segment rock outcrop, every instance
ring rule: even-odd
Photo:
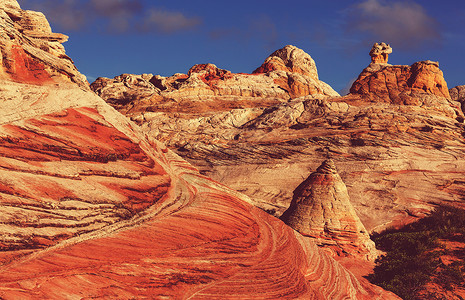
[[[138,113],[146,111],[165,111],[165,105],[171,105],[172,99],[190,106],[197,106],[199,101],[215,101],[219,103],[211,106],[231,106],[231,102],[236,102],[235,106],[249,107],[263,106],[262,102],[269,105],[270,101],[276,103],[303,96],[310,96],[318,98],[339,95],[330,86],[319,80],[315,63],[311,57],[302,50],[292,46],[287,46],[272,54],[263,65],[251,74],[236,74],[219,68],[212,64],[199,64],[192,67],[187,74],[176,74],[170,77],[149,74],[141,75],[133,75],[123,74],[112,79],[104,78],[98,78],[91,86],[92,90],[107,101],[114,103],[116,108],[123,112]]]
[[[452,100],[460,103],[462,111],[463,112],[465,113],[465,85],[460,85],[462,86],[457,86],[449,90],[450,95]]]
[[[199,167],[201,172],[251,197],[254,204],[276,216],[281,216],[290,205],[293,190],[307,177],[309,169],[316,169],[321,162],[330,155],[338,166],[340,176],[347,186],[352,202],[362,222],[369,232],[382,230],[388,226],[397,226],[423,216],[437,203],[452,203],[459,206],[465,189],[462,178],[465,174],[465,161],[463,113],[442,91],[404,87],[407,82],[422,82],[427,86],[435,87],[435,76],[425,76],[437,72],[442,74],[435,64],[417,63],[415,68],[404,66],[384,66],[377,64],[380,69],[372,74],[378,74],[381,78],[367,77],[364,93],[320,99],[309,96],[297,98],[287,102],[270,101],[266,104],[260,99],[260,105],[246,97],[237,97],[237,101],[229,101],[227,105],[219,105],[216,101],[185,102],[175,99],[163,104],[155,103],[142,112],[129,112],[125,114],[135,120],[147,134],[161,140],[183,157]],[[394,93],[389,94],[387,86],[398,92],[397,82],[402,83],[403,91],[397,99]],[[397,81],[397,71],[405,75],[405,79]],[[385,74],[389,80],[381,80]],[[413,77],[412,68],[417,73]],[[406,95],[407,102],[401,100]]]
[[[42,13],[22,10],[19,6],[16,1],[2,1],[0,4],[2,8],[0,11],[0,38],[2,42],[0,45],[1,57],[0,78],[34,84],[40,84],[58,81],[70,81],[78,84],[83,88],[88,88],[88,84],[85,77],[78,72],[71,59],[65,53],[64,47],[61,44],[67,41],[68,37],[62,34],[53,33],[48,22]]]
[[[325,160],[322,165],[294,190],[293,198],[289,208],[284,213],[281,218],[285,223],[303,235],[308,236],[315,240],[317,244],[321,246],[326,250],[331,250],[337,253],[337,255],[345,255],[362,256],[364,259],[373,261],[377,256],[377,251],[375,245],[356,213],[350,201],[346,186],[340,177],[332,160]]]
[[[6,76],[1,78],[0,147],[0,298],[5,299],[119,298],[234,299],[268,298],[343,299],[397,299],[394,295],[355,277],[311,242],[275,218],[248,203],[250,199],[202,175],[191,165],[145,133],[93,93],[69,81],[66,75],[63,80],[51,76],[53,85],[29,81],[30,76],[37,78],[35,70],[25,68],[22,77]],[[26,14],[15,1],[1,1],[2,8],[15,10],[18,15]],[[49,65],[35,56],[35,61],[43,66]],[[19,34],[18,39],[27,39]]]
[[[450,99],[449,91],[442,72],[439,68],[438,62],[426,61],[417,62],[410,66],[400,65],[387,65],[387,53],[391,53],[392,49],[387,45],[379,45],[375,44],[370,54],[372,61],[368,67],[364,69],[352,86],[350,90],[350,94],[358,94],[365,98],[373,101],[407,105],[422,105],[433,96]]]
[[[387,64],[388,62],[388,55],[392,53],[392,48],[387,44],[383,42],[379,44],[375,43],[369,53],[371,57],[371,62],[374,63],[383,64]]]

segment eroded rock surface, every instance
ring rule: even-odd
[[[421,61],[410,66],[394,65],[392,66],[373,63],[368,66],[359,76],[350,89],[350,93],[354,94],[358,94],[365,98],[373,101],[407,105],[421,105],[430,98],[429,94],[443,98],[450,98],[449,92],[441,70],[437,62],[427,61]]]
[[[19,6],[16,1],[2,1],[0,4],[1,8],[0,13],[0,36],[1,42],[0,46],[1,58],[0,78],[5,79],[34,84],[38,84],[60,80],[71,81],[78,84],[83,88],[88,88],[88,84],[85,77],[78,72],[71,59],[65,53],[64,47],[61,44],[67,41],[68,37],[62,34],[57,33],[53,33],[48,22],[43,14],[38,12],[22,10]]]
[[[392,53],[392,48],[387,44],[383,42],[381,43],[375,43],[369,53],[371,57],[371,63],[387,64],[388,62],[388,55]]]
[[[317,98],[339,95],[330,86],[319,80],[315,63],[311,57],[302,50],[292,46],[287,46],[272,54],[263,65],[251,74],[235,74],[211,64],[199,64],[192,67],[187,74],[176,74],[170,77],[149,74],[141,75],[135,75],[123,74],[112,79],[104,78],[98,78],[90,87],[103,98],[111,103],[121,112],[134,115],[143,112],[149,112],[164,111],[173,105],[179,108],[186,107],[216,106],[222,108],[229,108],[264,107],[294,98],[305,96],[310,96]]]
[[[250,298],[359,299],[397,299],[393,295],[355,277],[306,238],[297,233],[280,221],[248,203],[250,199],[202,175],[192,166],[152,138],[94,94],[67,80],[24,82],[10,76],[1,79],[0,112],[0,298],[5,299],[122,298],[231,299]],[[13,7],[22,13],[15,1],[1,1],[0,6]],[[34,70],[24,69],[24,78],[37,77]]]
[[[330,159],[325,161],[322,165],[294,190],[293,198],[289,208],[284,213],[281,218],[284,222],[304,236],[308,236],[314,239],[318,245],[322,246],[326,250],[334,251],[339,255],[345,255],[362,256],[364,259],[373,261],[377,256],[377,250],[367,231],[360,220],[350,201],[346,186],[337,172],[336,167],[333,161]]]
[[[460,85],[462,86],[457,86],[449,90],[450,95],[452,100],[459,102],[461,106],[462,112],[464,112],[465,114],[465,85]]]
[[[317,98],[308,96],[293,99],[287,102],[268,102],[266,108],[263,101],[260,106],[246,105],[249,98],[244,97],[233,103],[242,103],[240,107],[206,105],[210,101],[194,102],[184,106],[174,100],[165,106],[155,104],[143,112],[126,114],[141,125],[143,131],[163,141],[179,154],[200,168],[201,172],[251,197],[254,204],[279,217],[288,208],[293,196],[292,192],[308,175],[308,169],[313,170],[330,155],[338,166],[340,175],[347,186],[353,204],[368,232],[377,231],[392,225],[396,226],[423,216],[437,203],[450,203],[461,206],[465,192],[465,187],[462,178],[465,174],[463,114],[456,101],[450,99],[442,73],[436,63],[420,62],[411,66],[386,66],[382,64],[372,64],[364,71],[354,86],[359,87],[354,93],[344,97]],[[288,68],[282,58],[272,60],[279,61],[281,68]]]

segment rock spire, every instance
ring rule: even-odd
[[[363,70],[350,89],[350,94],[357,94],[368,100],[396,104],[421,106],[426,102],[430,103],[432,98],[445,98],[450,99],[448,88],[442,72],[439,67],[439,63],[427,60],[414,63],[410,66],[406,65],[391,65],[387,64],[388,54],[392,52],[392,48],[388,45],[384,43],[378,44],[376,42],[370,52],[372,61],[368,67]],[[449,105],[443,101],[438,105]],[[434,106],[439,106],[435,103]]]
[[[380,63],[387,64],[388,60],[388,55],[392,53],[392,49],[389,44],[387,44],[383,42],[379,43],[375,43],[369,53],[371,57],[371,62],[374,63]]]
[[[328,247],[339,255],[348,255],[361,256],[368,260],[373,260],[376,256],[376,249],[373,241],[371,241],[367,231],[357,215],[350,201],[346,186],[337,172],[334,162],[330,159],[323,162],[321,166],[296,188],[290,207],[281,217],[284,222],[303,235],[315,239],[317,244]]]

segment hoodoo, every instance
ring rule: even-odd
[[[370,51],[369,55],[371,56],[371,62],[374,63],[378,63],[387,64],[388,60],[388,55],[392,52],[392,48],[387,44],[383,42],[379,44],[375,43]]]
[[[357,256],[362,256],[368,260],[374,260],[377,255],[374,242],[370,240],[369,234],[361,222],[354,209],[350,201],[346,186],[337,172],[334,162],[331,160],[327,160],[301,184],[295,189],[293,198],[290,207],[281,217],[284,222],[305,236],[315,239],[316,243],[326,248],[330,248],[339,254],[347,254]]]
[[[431,96],[450,99],[448,88],[442,72],[439,68],[439,63],[427,60],[414,63],[410,66],[404,65],[391,65],[387,64],[388,54],[392,53],[392,48],[388,45],[384,43],[379,44],[375,43],[370,53],[371,58],[371,62],[368,67],[363,70],[351,87],[350,93],[360,95],[366,99],[378,102],[409,105],[421,105]]]

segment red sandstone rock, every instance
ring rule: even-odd
[[[450,98],[449,92],[441,70],[439,68],[437,62],[428,61],[416,62],[411,66],[386,66],[378,64],[370,64],[359,76],[350,89],[350,93],[360,95],[365,98],[373,101],[386,102],[395,104],[414,105],[419,105],[423,104],[423,96],[428,95],[433,95],[439,97]]]
[[[428,95],[432,95],[443,98],[450,98],[449,92],[442,72],[439,68],[439,62],[425,61],[417,62],[410,66],[398,65],[387,65],[387,55],[392,52],[392,48],[384,43],[379,44],[375,43],[370,53],[373,62],[366,68],[361,73],[350,89],[350,93],[360,95],[364,98],[373,101],[407,105],[422,105],[427,101]]]
[[[374,260],[377,256],[377,251],[375,247],[374,242],[370,240],[369,234],[361,222],[352,205],[345,185],[337,172],[333,160],[326,160],[323,164],[302,183],[296,189],[290,206],[281,217],[283,221],[303,235],[308,236],[315,240],[317,244],[323,246],[325,250],[334,251],[335,254],[341,256],[347,255],[360,256],[367,260]]]
[[[181,101],[193,103],[200,101],[237,102],[241,100],[255,101],[255,106],[261,106],[260,102],[265,103],[283,101],[303,96],[310,96],[318,98],[338,95],[330,86],[319,80],[316,67],[312,58],[302,50],[292,46],[287,46],[282,49],[275,51],[254,74],[235,74],[219,68],[212,64],[199,64],[192,67],[187,74],[176,74],[170,77],[147,75],[145,80],[149,83],[142,86],[132,84],[128,85],[125,81],[127,77],[139,78],[145,75],[134,75],[124,74],[113,79],[98,78],[90,87],[100,96],[123,112],[139,113],[145,111],[156,111],[163,110],[156,107],[162,102],[171,99],[176,99],[178,103]]]
[[[37,84],[49,83],[53,81],[72,81],[84,88],[88,88],[88,84],[84,76],[79,73],[75,67],[71,59],[66,55],[63,46],[60,44],[67,40],[67,36],[61,34],[53,33],[44,15],[37,12],[27,11],[21,10],[16,1],[2,1],[0,5],[2,9],[0,12],[0,27],[2,31],[0,38],[2,42],[0,47],[2,67],[0,71],[0,77],[26,83]]]
[[[75,85],[60,81],[52,86],[17,82],[23,78],[18,76],[14,81],[2,79],[0,122],[0,263],[0,298],[7,299],[117,298],[234,299],[266,298],[343,299],[398,299],[395,296],[356,278],[334,260],[317,248],[313,242],[297,233],[280,221],[248,203],[248,198],[202,175],[192,166],[152,138],[147,137],[140,129],[94,94]],[[1,1],[0,5],[10,3],[19,10],[17,2]],[[129,78],[127,82],[137,83],[139,78]]]
[[[5,299],[22,299],[85,297],[107,298],[160,297],[213,299],[224,298],[282,297],[316,299],[345,298],[367,299],[395,297],[365,282],[361,284],[336,262],[281,222],[244,201],[244,197],[199,174],[197,170],[156,142],[148,140],[125,118],[107,107],[101,99],[76,87],[33,87],[4,82],[2,86],[11,88],[1,92],[0,97],[20,98],[23,89],[27,88],[30,96],[26,111],[31,117],[17,121],[4,110],[0,114],[3,124],[0,128],[0,167],[1,239],[0,296]],[[60,99],[63,94],[72,95],[69,108],[47,106],[51,113],[41,114],[36,97],[43,96],[42,103]]]

